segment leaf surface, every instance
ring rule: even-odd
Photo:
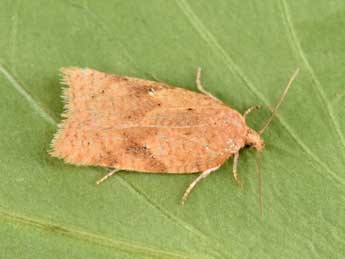
[[[345,252],[345,228],[344,224],[345,202],[345,90],[344,86],[345,62],[345,2],[340,0],[264,1],[173,1],[15,1],[3,0],[0,11],[0,26],[2,34],[0,41],[0,208],[1,258],[341,258]],[[261,218],[258,207],[257,180],[255,172],[255,152],[246,149],[240,153],[239,172],[245,184],[243,189],[238,188],[231,174],[232,160],[197,186],[184,208],[178,205],[181,194],[196,175],[154,175],[131,172],[121,172],[100,186],[94,183],[107,172],[104,168],[71,166],[49,156],[47,152],[63,111],[62,94],[58,69],[64,66],[91,67],[102,71],[154,80],[195,90],[195,73],[198,66],[203,68],[203,85],[226,104],[241,112],[250,106],[260,104],[264,109],[249,116],[248,125],[258,130],[264,123],[292,73],[299,66],[301,71],[277,115],[263,137],[266,143],[262,161],[264,214]]]

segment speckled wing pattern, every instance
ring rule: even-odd
[[[247,127],[243,118],[238,112],[228,107],[221,102],[202,94],[156,82],[134,78],[109,74],[90,69],[72,68],[61,69],[64,83],[68,85],[64,90],[65,106],[64,118],[52,143],[51,155],[62,158],[65,162],[80,165],[93,165],[145,172],[160,173],[191,173],[203,171],[220,165],[243,146]]]

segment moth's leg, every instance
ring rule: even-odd
[[[121,170],[119,169],[114,169],[112,170],[107,174],[95,183],[97,184],[98,185],[110,177],[117,172]]]
[[[246,116],[250,114],[251,112],[256,111],[261,108],[260,107],[259,105],[255,105],[257,106],[253,106],[249,108],[243,113],[243,116],[246,120]]]
[[[237,154],[236,152],[234,156],[233,167],[233,174],[234,178],[239,185],[242,186],[242,184],[240,180],[239,176],[237,172],[237,169],[239,157],[239,152],[237,152]]]
[[[218,167],[211,168],[201,173],[188,187],[185,191],[181,200],[181,205],[184,205],[190,193],[199,181],[206,177],[211,173],[217,170],[220,166],[216,166]]]
[[[197,70],[196,79],[196,85],[198,90],[202,93],[210,97],[219,101],[219,99],[218,99],[210,93],[204,89],[204,88],[201,83],[201,69],[200,66]]]

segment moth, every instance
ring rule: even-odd
[[[255,131],[246,124],[247,115],[258,108],[254,105],[242,114],[226,105],[204,89],[200,81],[201,69],[197,71],[196,83],[199,93],[157,82],[105,73],[94,70],[71,67],[61,69],[63,83],[69,86],[64,89],[65,112],[62,114],[63,120],[52,142],[50,154],[55,157],[61,158],[67,163],[78,165],[89,165],[105,167],[113,169],[96,183],[99,184],[119,170],[128,170],[149,173],[185,174],[202,173],[187,187],[180,202],[184,204],[189,194],[199,181],[218,169],[229,157],[234,157],[232,173],[236,181],[240,183],[237,168],[239,157],[239,151],[246,146],[254,147],[260,153],[265,145],[261,136],[275,115],[299,69],[292,76],[270,117],[261,130]]]

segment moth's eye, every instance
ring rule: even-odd
[[[247,144],[243,147],[248,148],[253,148],[253,144]]]

